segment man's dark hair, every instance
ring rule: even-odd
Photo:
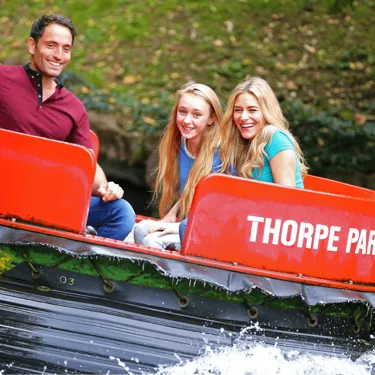
[[[30,36],[35,40],[36,45],[39,39],[44,33],[47,26],[51,24],[58,24],[67,27],[71,31],[72,39],[72,44],[74,43],[74,39],[76,35],[76,31],[70,19],[65,17],[58,14],[45,14],[34,22],[31,29]]]

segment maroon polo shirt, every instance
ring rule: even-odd
[[[57,85],[55,93],[42,103],[42,78],[40,73],[32,70],[28,64],[24,66],[5,66],[0,64],[0,128],[61,141],[64,141],[81,145],[92,149],[89,130],[90,130],[87,112],[82,102],[72,93],[63,87],[62,82],[57,77]]]

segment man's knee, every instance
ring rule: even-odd
[[[117,213],[120,217],[134,220],[135,222],[135,213],[132,207],[127,201],[123,199],[119,199],[111,202],[106,203],[106,204],[110,203],[114,208],[113,209],[118,212]]]
[[[97,231],[99,236],[101,236],[119,240],[123,240],[131,231],[135,223],[135,213],[131,205],[126,200],[117,200],[108,202],[104,202],[98,197],[92,197],[91,200],[90,209],[88,219],[88,224],[94,227]]]
[[[113,220],[118,223],[121,227],[124,233],[124,238],[129,234],[133,227],[135,223],[135,217],[136,215],[131,205],[126,201],[121,199],[111,202],[107,202],[112,204],[112,211],[114,216]]]

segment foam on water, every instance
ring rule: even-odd
[[[375,375],[375,352],[367,353],[355,361],[348,358],[307,354],[303,354],[296,350],[285,351],[277,347],[254,342],[250,343],[239,342],[233,346],[213,349],[207,344],[204,354],[199,357],[189,361],[184,361],[176,354],[180,362],[178,365],[160,368],[154,372],[147,374],[142,372],[143,375]],[[111,355],[109,359],[117,362],[119,369],[115,374],[134,375],[125,362]],[[6,375],[7,369],[0,369],[0,375]],[[132,362],[140,363],[138,358],[132,358]],[[13,366],[13,362],[5,365],[8,369]],[[48,369],[44,366],[42,374]],[[106,375],[111,374],[108,369]]]
[[[375,353],[368,354],[354,362],[347,358],[343,358],[323,356],[308,354],[301,354],[297,351],[293,351],[285,352],[276,347],[256,343],[248,344],[240,343],[233,347],[229,347],[213,350],[208,346],[204,355],[191,361],[186,362],[173,366],[167,368],[159,369],[156,375],[271,375],[372,375],[375,362]]]

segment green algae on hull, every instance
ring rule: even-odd
[[[229,292],[223,288],[203,281],[183,278],[172,278],[159,272],[154,265],[145,261],[124,259],[103,256],[85,257],[72,256],[59,251],[51,246],[37,245],[19,245],[15,246],[0,246],[0,272],[3,274],[20,264],[26,261],[33,265],[40,265],[92,276],[100,277],[105,280],[115,280],[142,286],[167,290],[176,290],[183,295],[194,295],[218,300],[244,304],[248,306],[266,306],[274,309],[303,311],[309,314],[315,313],[344,318],[352,318],[356,321],[372,315],[372,309],[364,303],[332,303],[313,306],[309,306],[298,296],[281,298],[268,294],[258,288],[253,288],[249,291],[237,292]],[[372,331],[372,319],[370,319],[370,327]]]

